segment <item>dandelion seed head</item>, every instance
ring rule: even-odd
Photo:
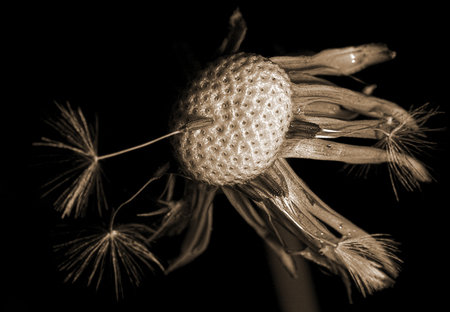
[[[171,131],[177,131],[193,118],[206,117],[214,120],[211,125],[200,130],[186,132],[172,138],[172,144],[181,167],[186,174],[200,181],[215,185],[229,185],[237,183],[244,183],[262,173],[276,158],[293,117],[291,96],[290,81],[286,73],[274,63],[263,57],[255,54],[238,53],[220,58],[203,69],[184,91],[178,104],[175,106],[170,125]],[[239,103],[239,105],[230,105],[226,103]],[[220,100],[215,94],[221,94]],[[200,102],[193,99],[204,99]],[[227,92],[230,88],[235,92]],[[221,168],[217,168],[218,164],[222,164]],[[240,76],[240,80],[233,79]]]

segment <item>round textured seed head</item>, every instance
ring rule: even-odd
[[[292,109],[290,80],[284,70],[269,60],[259,55],[239,53],[223,57],[207,65],[185,89],[175,106],[170,123],[171,132],[183,127],[189,122],[202,117],[212,118],[213,122],[210,126],[172,136],[172,143],[175,155],[185,173],[193,179],[215,185],[230,185],[247,182],[264,172],[276,159],[293,116]]]

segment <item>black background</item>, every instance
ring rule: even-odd
[[[194,262],[167,277],[150,277],[145,287],[130,292],[124,301],[116,303],[112,297],[80,286],[63,284],[53,259],[50,234],[58,219],[51,210],[49,200],[39,200],[39,187],[45,172],[37,165],[39,158],[31,143],[53,134],[42,120],[44,113],[57,114],[53,100],[81,107],[91,121],[96,112],[100,121],[99,154],[106,154],[150,140],[166,133],[166,123],[169,107],[184,83],[180,46],[187,46],[202,64],[209,60],[227,33],[228,19],[237,4],[207,5],[176,5],[171,3],[153,6],[106,6],[20,7],[10,11],[9,22],[3,30],[7,81],[2,116],[3,133],[2,200],[3,259],[2,278],[8,289],[1,304],[21,311],[69,311],[130,310],[167,311],[185,309],[200,311],[230,310],[241,311],[254,310],[277,311],[277,303],[262,242],[229,205],[223,195],[216,198],[213,233],[209,249]],[[447,287],[446,237],[448,201],[445,195],[449,190],[448,131],[430,134],[430,139],[441,144],[422,159],[432,168],[437,182],[422,186],[422,192],[409,193],[400,190],[400,202],[396,202],[387,174],[370,175],[368,180],[354,179],[339,171],[343,164],[301,160],[291,162],[296,171],[326,203],[370,233],[390,233],[401,245],[402,271],[395,286],[365,299],[355,292],[353,305],[349,305],[343,285],[338,278],[324,275],[315,266],[311,267],[321,311],[395,311],[411,303],[419,309],[433,310],[446,300],[441,294]],[[372,3],[367,5],[330,7],[324,4],[290,5],[273,3],[265,6],[239,5],[248,26],[248,32],[240,50],[272,56],[308,50],[317,52],[327,48],[382,42],[398,53],[395,60],[369,68],[355,75],[365,81],[379,85],[374,95],[391,100],[406,108],[428,102],[446,112],[448,105],[446,94],[449,69],[442,7],[395,7]],[[145,182],[158,166],[170,157],[169,144],[163,142],[107,163],[105,167],[111,187],[123,190],[112,201],[120,202],[126,199]],[[448,114],[432,118],[429,127],[449,126]],[[349,79],[343,80],[351,86],[362,87]]]

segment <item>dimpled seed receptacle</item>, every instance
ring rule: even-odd
[[[169,125],[171,131],[176,131],[191,121],[201,117],[213,118],[213,122],[210,126],[173,136],[171,141],[174,151],[184,173],[193,179],[215,185],[230,185],[246,182],[264,172],[275,160],[283,142],[293,116],[292,109],[290,80],[284,70],[269,60],[259,55],[241,53],[221,57],[201,70],[182,93],[181,97],[176,104]]]

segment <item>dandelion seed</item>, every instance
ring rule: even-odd
[[[104,272],[108,267],[112,270],[116,295],[117,300],[123,296],[122,280],[122,276],[126,274],[129,280],[133,285],[138,286],[142,283],[142,279],[146,272],[143,268],[146,268],[152,272],[158,267],[162,270],[164,269],[158,259],[149,250],[149,246],[144,236],[153,231],[149,228],[140,224],[128,224],[116,226],[111,230],[107,230],[101,227],[94,227],[80,231],[77,238],[55,246],[55,252],[63,256],[64,260],[59,265],[59,270],[67,273],[65,282],[75,282],[83,276],[87,279],[87,286],[92,285],[95,279],[97,290],[104,276]]]
[[[428,131],[436,131],[440,129],[428,129],[424,125],[430,118],[438,113],[437,109],[427,111],[428,103],[418,108],[410,111],[410,117],[402,122],[397,124],[393,123],[390,132],[382,132],[386,136],[374,145],[376,147],[381,148],[386,150],[390,158],[389,167],[391,182],[398,200],[398,195],[396,189],[395,182],[398,181],[409,191],[420,188],[419,182],[429,182],[433,180],[423,164],[413,158],[414,156],[425,152],[425,149],[432,148],[434,144],[427,141],[425,133]]]
[[[56,189],[65,185],[70,184],[66,188],[54,203],[56,210],[62,212],[62,217],[69,216],[73,210],[74,217],[82,217],[86,214],[86,210],[90,197],[94,194],[97,198],[97,208],[101,216],[102,208],[107,208],[101,177],[101,170],[97,155],[96,131],[92,130],[88,125],[81,109],[74,111],[69,104],[65,107],[55,102],[61,113],[60,119],[51,119],[47,121],[49,125],[59,132],[64,141],[57,141],[46,138],[42,138],[42,142],[33,143],[36,146],[44,146],[57,148],[69,152],[61,162],[63,163],[67,162],[71,163],[72,168],[62,173],[57,177],[46,184],[44,187],[52,187],[42,196],[45,196]]]
[[[379,124],[377,128],[372,128],[371,131],[375,131],[377,142],[372,147],[385,151],[386,155],[391,183],[393,190],[398,201],[399,199],[397,188],[399,182],[406,190],[411,191],[415,189],[420,189],[420,182],[431,182],[433,179],[429,173],[426,166],[414,157],[425,153],[429,149],[433,148],[435,144],[426,140],[426,133],[432,131],[439,131],[443,129],[431,129],[425,126],[425,123],[432,117],[440,113],[435,109],[429,109],[429,103],[415,109],[411,109],[409,113],[410,117],[405,119],[401,122],[392,117],[388,117],[386,120]],[[365,164],[359,171],[358,175],[366,177],[370,168],[370,164]],[[353,165],[350,169],[352,171]]]
[[[392,285],[399,272],[399,268],[398,264],[402,261],[395,255],[397,243],[380,235],[368,235],[355,238],[346,239],[341,242],[334,252],[346,266],[361,293],[365,296],[388,286]]]
[[[67,108],[55,102],[61,113],[61,119],[50,119],[46,122],[61,134],[65,142],[57,141],[43,137],[41,142],[32,143],[35,146],[43,146],[56,148],[71,152],[60,161],[65,163],[70,162],[73,167],[63,172],[57,177],[44,185],[44,187],[52,187],[42,196],[45,196],[59,188],[70,183],[54,203],[55,209],[62,212],[62,218],[68,216],[74,211],[75,218],[85,216],[90,196],[95,195],[97,200],[97,206],[100,216],[102,213],[102,208],[108,209],[106,201],[101,178],[101,169],[99,161],[119,155],[153,144],[158,141],[185,131],[192,131],[207,126],[211,124],[211,118],[195,118],[184,125],[178,130],[164,136],[141,145],[103,156],[98,156],[96,136],[98,130],[92,130],[89,126],[80,108],[75,112],[67,101]]]

